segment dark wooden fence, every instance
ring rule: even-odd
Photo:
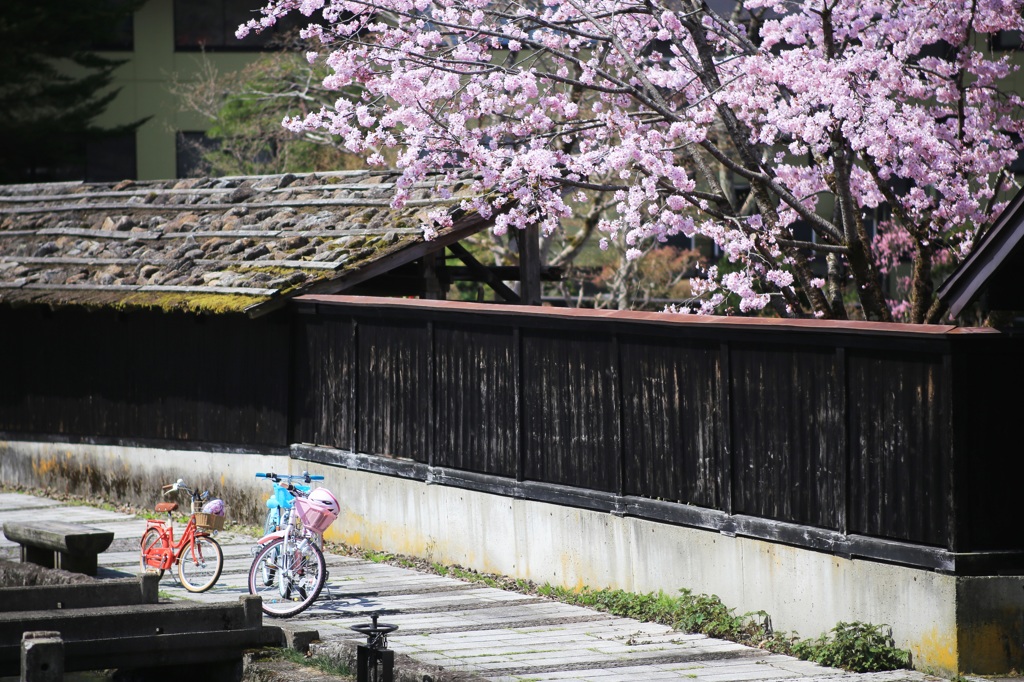
[[[354,299],[310,297],[301,302],[293,390],[305,400],[294,412],[292,441],[317,446],[298,448],[298,456],[362,467],[343,453],[370,453],[396,459],[390,473],[423,477],[520,496],[563,501],[852,554],[961,572],[1021,567],[1021,534],[994,530],[1013,515],[1014,488],[1023,471],[1013,427],[1020,401],[1001,399],[1024,380],[1024,357],[1020,341],[1003,335],[946,328],[692,320],[640,314],[624,315],[414,303],[373,304]]]
[[[253,320],[240,316],[204,317],[180,313],[136,312],[127,314],[101,310],[23,308],[0,310],[0,431],[13,435],[43,435],[86,440],[170,441],[191,447],[248,446],[285,448],[287,444],[289,323],[286,316]]]
[[[694,319],[652,314],[622,314],[336,297],[304,297],[291,312],[260,319],[175,314],[0,310],[0,436],[166,442],[189,447],[291,452],[301,458],[520,497],[572,505],[963,574],[1024,570],[1024,536],[1010,530],[1024,467],[1017,436],[1024,371],[1023,342],[1002,334],[943,328]]]

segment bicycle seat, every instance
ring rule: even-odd
[[[177,510],[179,506],[177,502],[158,502],[154,508],[156,512],[171,512]]]

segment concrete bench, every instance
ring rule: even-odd
[[[3,527],[4,535],[10,540],[21,545],[21,561],[95,576],[98,567],[97,556],[109,547],[115,533],[77,524],[48,521],[31,522],[4,522]]]

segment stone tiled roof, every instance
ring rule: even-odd
[[[403,209],[389,208],[398,175],[385,171],[343,171],[313,174],[158,181],[124,181],[116,184],[66,183],[0,186],[0,303],[164,308],[214,312],[264,312],[299,293],[335,293],[444,247],[487,226],[481,217],[456,211],[456,200],[439,201],[426,185],[414,187]],[[455,224],[427,243],[422,231],[428,211],[450,206]],[[447,186],[455,197],[466,195],[469,182],[461,180]]]

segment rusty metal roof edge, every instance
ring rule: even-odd
[[[858,321],[762,318],[694,315],[653,312],[557,308],[551,307],[445,301],[322,294],[302,294],[290,299],[296,303],[417,309],[431,309],[455,312],[484,312],[500,315],[523,315],[560,319],[628,321],[661,325],[702,327],[743,328],[782,331],[806,331],[810,333],[845,333],[921,337],[939,337],[949,335],[1003,334],[997,329],[987,328]]]

